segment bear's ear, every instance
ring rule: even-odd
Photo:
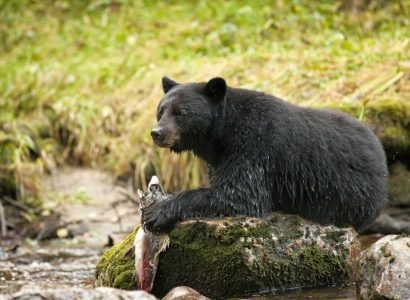
[[[226,83],[224,79],[219,77],[215,77],[207,82],[205,88],[205,94],[215,100],[220,101],[224,99],[226,93],[227,87]]]
[[[177,85],[179,84],[166,76],[165,75],[162,79],[162,82],[163,90],[165,94],[172,88]]]

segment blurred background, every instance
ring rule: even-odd
[[[391,170],[390,187],[390,204],[402,207],[410,206],[410,0],[387,1],[379,0],[300,1],[296,0],[259,1],[152,1],[110,0],[76,0],[58,1],[0,0],[0,191],[3,207],[17,207],[18,213],[13,215],[30,222],[42,215],[47,215],[63,201],[86,202],[90,196],[82,189],[71,195],[49,193],[49,179],[68,166],[108,172],[115,182],[128,182],[135,188],[144,189],[152,174],[157,174],[167,191],[176,191],[207,184],[206,171],[203,165],[190,154],[176,155],[154,146],[149,134],[155,123],[156,107],[162,96],[161,77],[166,75],[179,82],[205,81],[214,76],[223,76],[230,86],[262,90],[303,106],[338,108],[369,124],[381,139],[387,152]],[[92,183],[93,171],[88,172],[80,184]],[[18,229],[10,222],[2,232]],[[13,214],[6,211],[0,221]],[[68,178],[57,177],[60,183]]]

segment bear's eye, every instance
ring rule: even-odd
[[[177,109],[173,111],[174,115],[179,116],[186,116],[188,114],[186,110],[181,109]]]
[[[158,111],[157,116],[157,117],[158,122],[161,118],[163,114],[164,110],[164,108],[162,108]]]

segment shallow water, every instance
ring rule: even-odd
[[[95,279],[95,266],[98,261],[99,257],[104,250],[102,247],[93,246],[84,241],[80,242],[73,240],[54,240],[47,242],[26,242],[22,245],[16,248],[12,241],[0,241],[0,294],[16,292],[22,286],[33,284],[48,287],[68,287],[73,286],[88,287],[92,287]],[[267,300],[285,300],[326,299],[355,300],[355,289],[352,285],[351,287],[339,288],[340,287],[293,291],[270,295],[246,297],[242,299]],[[361,236],[362,248],[366,248],[382,236],[379,235]]]
[[[28,242],[14,251],[10,250],[10,244],[3,242],[0,248],[0,294],[11,293],[17,291],[23,286],[32,284],[39,285],[43,287],[64,287],[73,286],[92,287],[94,282],[95,270],[95,266],[103,250],[100,248],[94,248],[84,245],[71,245],[69,240],[56,240],[46,243]]]
[[[311,299],[318,300],[330,300],[328,299],[337,300],[355,300],[355,290],[354,286],[350,286],[352,287],[338,288],[339,287],[307,290],[298,291],[294,291],[283,293],[277,295],[261,296],[256,296],[249,298],[256,300],[313,300]]]

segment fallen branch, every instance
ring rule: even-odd
[[[135,192],[132,191],[132,188],[129,187],[117,186],[117,190],[120,195],[125,198],[126,201],[130,201],[134,204],[138,206],[140,202],[139,198],[138,197]]]
[[[7,196],[3,196],[2,199],[3,200],[9,204],[25,212],[29,211],[30,209],[30,208],[23,204]]]
[[[4,208],[1,201],[0,202],[0,233],[2,237],[6,236],[7,232],[7,225],[5,215]]]

